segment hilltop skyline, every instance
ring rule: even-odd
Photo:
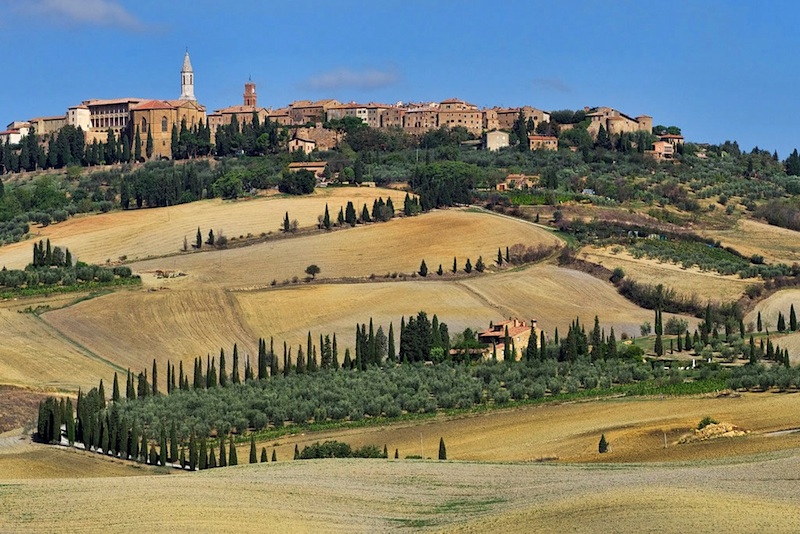
[[[135,2],[107,0],[39,0],[24,2],[0,0],[0,33],[6,82],[0,86],[0,125],[37,116],[62,114],[70,106],[87,99],[129,97],[173,99],[180,95],[180,69],[187,46],[194,66],[196,97],[209,111],[242,102],[243,83],[250,78],[257,84],[260,106],[279,108],[295,100],[328,98],[357,102],[438,101],[456,96],[481,107],[530,105],[549,110],[608,105],[631,115],[648,114],[656,124],[680,126],[688,141],[719,143],[734,138],[747,151],[756,145],[785,157],[796,145],[798,115],[792,100],[798,61],[793,57],[799,40],[789,26],[799,8],[779,1],[764,7],[744,3],[704,2],[658,12],[630,1],[604,7],[592,2],[509,2],[502,4],[481,1],[428,3],[419,1],[369,3],[364,1],[308,2],[302,8],[282,1],[267,4],[236,2],[226,5],[227,15],[211,2],[173,2],[165,6],[150,0]]]

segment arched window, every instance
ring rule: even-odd
[[[147,122],[146,118],[142,117],[141,122],[141,133],[147,133]]]
[[[167,132],[168,130],[168,120],[165,115],[163,118],[162,116],[161,127],[162,132]]]

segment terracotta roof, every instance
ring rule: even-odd
[[[215,110],[215,114],[221,114],[244,113],[251,113],[261,111],[267,111],[263,108],[252,106],[237,105]]]
[[[145,102],[147,99],[137,98],[121,98],[117,99],[94,99],[82,102],[82,104],[89,106],[109,105],[113,104],[132,103],[138,103]]]
[[[134,107],[133,110],[138,111],[149,110],[168,109],[170,110],[175,108],[165,101],[157,100],[150,100]]]
[[[531,140],[557,140],[557,137],[553,136],[539,135],[530,135],[527,137]]]
[[[327,161],[320,162],[296,162],[290,163],[288,167],[291,169],[298,168],[314,168],[323,167],[327,166]]]
[[[58,120],[66,120],[66,119],[65,115],[58,115],[60,116],[39,117],[33,118],[28,121],[29,122],[41,121]]]

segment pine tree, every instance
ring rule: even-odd
[[[438,458],[440,460],[447,460],[447,455],[445,443],[442,437],[440,437],[439,449]]]
[[[261,453],[260,460],[261,463],[265,463],[268,462],[268,457],[267,452],[265,447],[262,447]]]
[[[237,453],[234,441],[233,435],[231,435],[229,439],[229,454],[228,465],[233,466],[238,465]]]
[[[605,438],[604,434],[602,434],[599,442],[598,449],[599,453],[606,453],[608,450],[608,443]]]
[[[257,463],[257,451],[255,442],[255,438],[253,434],[251,434],[250,452],[249,461],[252,464]],[[264,452],[265,454],[265,449]]]

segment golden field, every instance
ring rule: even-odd
[[[637,259],[625,250],[616,253],[612,252],[613,247],[584,247],[579,255],[580,258],[599,264],[611,270],[619,267],[623,269],[626,277],[637,282],[656,285],[661,283],[666,287],[673,288],[677,293],[689,296],[696,295],[701,302],[726,302],[736,300],[743,295],[748,286],[763,283],[758,279],[743,279],[733,275],[723,276],[711,271],[702,271],[697,268],[684,268],[680,265],[644,257]]]
[[[115,530],[226,531],[265,529],[277,532],[484,531],[522,532],[583,531],[613,513],[614,522],[603,528],[611,532],[662,531],[704,530],[713,514],[723,514],[726,531],[749,532],[758,527],[777,532],[792,532],[800,518],[796,503],[800,495],[795,474],[800,466],[800,433],[769,437],[763,432],[800,425],[797,415],[800,396],[796,394],[751,394],[735,397],[624,399],[525,407],[455,418],[440,417],[429,421],[291,437],[279,440],[278,462],[159,476],[164,470],[130,467],[131,474],[146,476],[123,477],[118,462],[95,455],[36,445],[23,446],[39,454],[51,477],[42,478],[4,469],[0,488],[5,506],[0,511],[0,530],[65,528],[78,532],[93,531],[98,525]],[[336,438],[354,445],[388,443],[390,454],[397,446],[402,460],[326,460],[286,461],[295,445]],[[678,445],[674,441],[707,414],[752,430],[749,436]],[[74,457],[81,465],[96,462],[90,474],[106,473],[103,478],[73,478],[48,456]],[[439,436],[444,437],[448,451],[448,462],[403,460],[404,455],[420,453],[420,436],[425,456],[436,456]],[[609,439],[612,451],[605,455],[596,454],[597,440],[602,431]],[[553,457],[587,463],[538,462],[534,460]],[[14,466],[14,461],[0,453],[0,467]],[[247,445],[238,449],[239,458],[246,463]],[[663,449],[663,432],[668,432],[668,447]]]
[[[346,532],[407,531],[522,532],[585,531],[590,524],[612,532],[708,530],[710,524],[734,531],[793,531],[800,520],[796,474],[800,464],[800,433],[769,434],[800,428],[800,392],[661,398],[617,398],[571,403],[534,405],[360,428],[291,435],[257,443],[278,456],[279,462],[190,473],[144,467],[94,454],[30,443],[17,432],[0,436],[0,531],[201,531]],[[286,212],[303,227],[314,225],[328,202],[332,218],[350,198],[360,205],[391,194],[396,207],[402,207],[403,192],[365,188],[324,190],[306,198],[263,197],[235,202],[212,200],[175,207],[80,217],[35,231],[85,261],[101,263],[127,256],[134,271],[142,273],[143,286],[101,294],[13,300],[0,303],[0,327],[6,336],[0,351],[0,383],[33,388],[4,394],[34,406],[42,389],[72,392],[104,380],[108,392],[113,372],[148,370],[156,358],[163,390],[166,361],[182,361],[189,372],[193,358],[239,346],[242,372],[246,355],[255,358],[257,338],[274,336],[276,343],[305,344],[307,334],[336,334],[341,355],[353,342],[354,324],[372,320],[385,328],[393,321],[397,337],[400,318],[424,310],[448,323],[452,334],[512,316],[536,320],[549,336],[578,317],[588,330],[597,314],[604,329],[638,336],[639,325],[654,315],[622,298],[611,284],[549,262],[498,272],[494,267],[497,249],[517,243],[553,245],[556,237],[539,226],[477,210],[452,209],[355,228],[266,240],[248,247],[181,253],[184,235],[192,244],[197,227],[224,231],[228,237],[277,231]],[[704,300],[735,300],[751,282],[587,247],[586,257],[611,269],[619,265],[635,281],[660,283]],[[436,457],[440,436],[446,441],[449,461],[371,460],[290,461],[295,447],[329,439],[388,448],[390,455]],[[679,445],[677,441],[707,415],[750,431],[748,436]],[[800,300],[800,290],[780,291],[755,308],[770,316]],[[448,273],[455,255],[460,266],[481,256],[490,268],[485,274],[436,276],[438,264]],[[19,268],[29,261],[31,242],[4,247],[0,263]],[[296,276],[302,281],[306,265],[319,264],[318,282],[282,284]],[[792,258],[789,234],[771,248],[774,258]],[[779,345],[800,349],[800,333],[779,337]],[[608,438],[612,451],[602,457],[596,450],[601,433]],[[411,277],[425,258],[429,277]],[[239,461],[247,462],[249,443],[238,445]],[[177,278],[156,278],[156,270],[180,272]],[[744,223],[743,233],[772,230]],[[407,279],[386,277],[390,273],[405,273]],[[734,237],[723,242],[739,248]]]

